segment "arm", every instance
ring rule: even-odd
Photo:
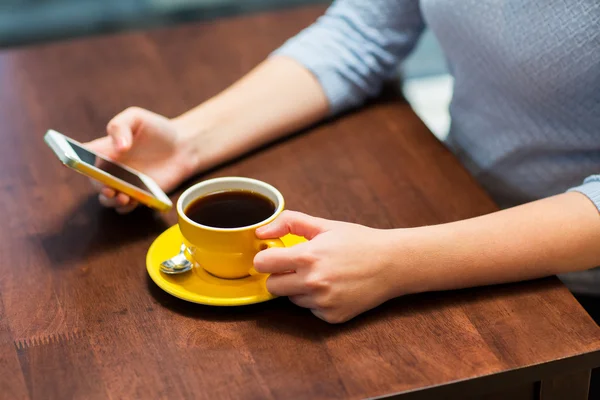
[[[397,244],[392,251],[392,257],[410,254],[409,263],[414,269],[414,281],[407,288],[400,285],[394,289],[398,295],[407,292],[417,292],[443,290],[524,280],[587,269],[600,265],[600,214],[589,198],[579,193],[567,193],[475,218],[446,224],[392,232]]]
[[[335,114],[346,109],[361,105],[367,98],[375,96],[379,93],[385,80],[396,74],[398,65],[413,49],[424,29],[424,21],[421,13],[419,0],[337,0],[317,22],[290,40],[274,53],[295,59],[316,76],[328,98],[331,113]]]
[[[310,72],[295,61],[285,57],[272,57],[261,64],[235,84],[220,94],[178,117],[171,119],[138,107],[130,107],[113,118],[107,125],[107,136],[96,139],[86,144],[90,149],[129,166],[148,175],[166,192],[173,190],[182,182],[199,172],[215,166],[261,145],[314,122],[328,114],[327,100],[318,82]],[[127,213],[138,205],[129,196],[95,184],[100,193],[99,198],[101,204],[107,207],[114,207],[119,213]]]
[[[316,122],[328,114],[335,114],[348,108],[359,105],[366,99],[378,94],[384,81],[395,73],[398,63],[412,50],[424,28],[418,0],[337,0],[318,21],[284,44],[269,59],[228,89],[214,98],[177,118],[181,130],[200,137],[195,169],[202,170]],[[205,144],[207,138],[212,147]]]
[[[289,41],[258,67],[222,93],[178,117],[171,119],[137,108],[128,109],[115,117],[107,126],[108,137],[98,139],[88,144],[92,149],[150,175],[164,190],[169,191],[191,176],[311,124],[326,116],[360,104],[368,97],[378,94],[384,80],[394,73],[398,63],[414,46],[423,28],[418,0],[337,0],[317,22]],[[107,206],[115,206],[122,211],[128,211],[135,206],[128,197],[104,187],[101,191],[101,202]]]
[[[186,168],[191,175],[228,160],[285,135],[303,128],[325,117],[329,109],[327,100],[321,86],[312,74],[295,60],[280,56],[269,58],[236,83],[215,97],[174,119],[176,125],[179,131],[184,133],[191,145],[191,153],[187,159],[192,163]]]
[[[445,290],[523,280],[586,269],[600,265],[600,217],[598,209],[590,199],[580,193],[566,193],[513,208],[466,220],[445,224],[407,229],[379,230],[353,224],[326,220],[292,212],[285,213],[270,225],[256,231],[260,238],[279,237],[291,232],[306,237],[311,241],[288,249],[270,249],[259,253],[255,259],[255,268],[260,272],[273,273],[266,283],[269,291],[277,295],[288,296],[296,304],[309,308],[319,317],[330,322],[343,322],[394,297],[420,292]]]

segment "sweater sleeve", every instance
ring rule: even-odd
[[[385,80],[393,76],[399,63],[411,52],[425,27],[418,0],[336,0],[322,17],[313,24],[288,41],[272,54],[286,56],[296,60],[315,75],[328,98],[331,114],[336,114],[346,109],[360,105],[368,98],[378,95]]]
[[[585,179],[582,185],[570,189],[567,191],[576,191],[581,193],[587,196],[595,205],[600,213],[600,175],[592,175]]]

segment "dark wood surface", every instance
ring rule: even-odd
[[[544,400],[552,400],[573,399],[584,400],[588,399],[588,390],[585,389],[589,387],[590,377],[590,371],[581,371],[553,378],[542,381],[540,388],[540,397]]]
[[[0,53],[0,397],[13,399],[200,398],[361,398],[406,393],[406,398],[441,398],[512,393],[522,386],[532,396],[563,379],[575,385],[567,376],[585,377],[586,371],[599,364],[600,330],[557,279],[452,292],[419,295],[394,300],[344,325],[328,325],[284,299],[242,308],[212,308],[183,302],[161,291],[147,277],[144,261],[147,249],[157,235],[176,221],[175,211],[157,216],[144,209],[123,218],[99,206],[86,178],[61,167],[41,138],[51,127],[83,141],[103,134],[106,121],[127,106],[138,105],[172,117],[222,90],[323,11],[316,7],[157,31],[74,41]],[[494,203],[401,100],[387,100],[320,126],[199,177],[195,181],[211,176],[244,175],[268,181],[284,192],[289,208],[320,216],[384,228],[417,226],[461,219],[495,211]],[[577,378],[580,391],[586,380]]]

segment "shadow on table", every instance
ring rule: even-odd
[[[272,330],[309,340],[319,340],[353,330],[360,329],[364,326],[381,323],[401,315],[410,315],[416,313],[420,313],[439,306],[439,300],[434,299],[441,294],[434,295],[430,294],[409,296],[392,300],[345,323],[336,325],[325,322],[314,316],[310,310],[298,307],[285,298],[279,298],[263,303],[237,307],[213,307],[188,302],[172,296],[161,289],[148,277],[147,282],[149,292],[159,304],[173,312],[189,318],[200,320],[229,322],[234,321],[255,321],[258,329]]]
[[[264,303],[238,307],[211,307],[183,301],[168,294],[161,289],[148,277],[147,282],[150,293],[158,303],[173,312],[191,318],[202,320],[230,322],[235,321],[255,321],[258,329],[271,330],[309,340],[320,340],[369,326],[389,323],[392,319],[407,318],[416,314],[431,314],[433,310],[440,311],[446,308],[466,307],[465,312],[470,304],[476,304],[492,296],[496,301],[500,298],[513,298],[523,294],[523,286],[527,287],[526,293],[544,291],[556,284],[555,278],[537,279],[533,284],[526,282],[465,289],[448,292],[438,292],[409,295],[389,301],[345,323],[336,325],[329,324],[315,317],[309,310],[298,307],[285,298],[280,298]]]
[[[45,252],[54,268],[70,268],[78,261],[90,258],[97,254],[117,249],[126,245],[156,236],[167,228],[169,224],[156,213],[145,207],[140,207],[128,215],[119,215],[113,210],[105,208],[99,205],[96,197],[92,196],[79,204],[76,208],[66,213],[67,217],[57,223],[51,231],[43,233],[37,236],[40,241]]]
[[[267,302],[245,306],[231,307],[216,307],[192,303],[177,298],[163,291],[147,276],[147,284],[149,292],[160,305],[175,313],[198,320],[223,322],[240,321],[255,321],[259,329],[271,329],[297,336],[302,336],[309,339],[314,339],[332,335],[339,329],[318,319],[308,310],[296,306],[286,298],[278,298]]]

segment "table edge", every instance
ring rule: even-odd
[[[467,393],[471,396],[483,395],[501,391],[507,388],[506,382],[510,380],[512,388],[528,383],[538,382],[550,377],[592,369],[600,366],[600,349],[589,352],[541,363],[493,373],[472,378],[467,378],[436,385],[373,397],[372,399],[424,400],[444,396],[456,396],[460,398]]]

